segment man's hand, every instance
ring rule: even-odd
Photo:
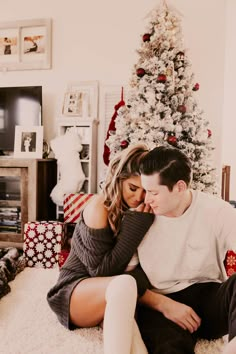
[[[201,319],[200,318],[192,308],[186,305],[173,300],[167,297],[165,297],[164,302],[163,300],[160,304],[160,310],[158,311],[162,312],[165,317],[170,320],[177,324],[184,329],[189,331],[191,333],[195,332],[199,327],[201,323]]]
[[[154,292],[150,290],[146,290],[145,294],[140,298],[139,297],[139,302],[142,304],[160,312],[168,319],[175,323],[185,330],[187,330],[191,333],[195,332],[199,327],[201,323],[201,319],[200,318],[191,307],[173,300],[164,295]]]

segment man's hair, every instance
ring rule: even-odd
[[[183,152],[176,148],[168,147],[164,146],[160,146],[155,148],[147,153],[141,160],[140,165],[140,170],[141,174],[146,175],[152,175],[158,172],[159,176],[159,183],[162,185],[166,185],[171,192],[173,187],[179,180],[183,180],[188,187],[191,181],[191,163],[187,156]]]

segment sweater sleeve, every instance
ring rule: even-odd
[[[112,232],[108,232],[107,229],[96,229],[88,228],[83,221],[83,218],[77,225],[72,240],[73,245],[77,255],[86,267],[90,276],[110,276],[119,274],[123,272],[138,246],[154,220],[154,215],[150,213],[144,213],[133,211],[127,211],[123,218],[120,231],[116,238],[114,238]]]
[[[126,274],[128,274],[135,278],[137,284],[138,294],[140,298],[144,294],[147,289],[151,289],[153,288],[148,278],[145,273],[140,264],[136,266],[137,267],[130,271],[127,271]]]

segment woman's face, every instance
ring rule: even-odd
[[[145,195],[145,191],[142,187],[141,182],[141,177],[139,176],[133,176],[123,181],[122,188],[122,194],[124,202],[126,203],[129,208],[136,208],[140,203],[144,201]]]

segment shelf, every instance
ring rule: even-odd
[[[21,201],[19,200],[0,200],[0,206],[1,208],[10,207],[21,207]]]
[[[85,176],[85,180],[81,189],[78,193],[96,193],[97,189],[97,126],[100,121],[93,119],[83,119],[80,117],[68,117],[64,119],[58,119],[58,134],[61,135],[65,134],[68,128],[76,128],[76,132],[81,138],[81,144],[83,148],[79,154],[80,158],[81,165]],[[57,219],[58,219],[63,217],[63,206],[57,205]],[[58,173],[58,181],[60,178],[60,173]]]
[[[9,232],[0,232],[0,241],[15,242],[23,242],[23,237],[21,233]]]

